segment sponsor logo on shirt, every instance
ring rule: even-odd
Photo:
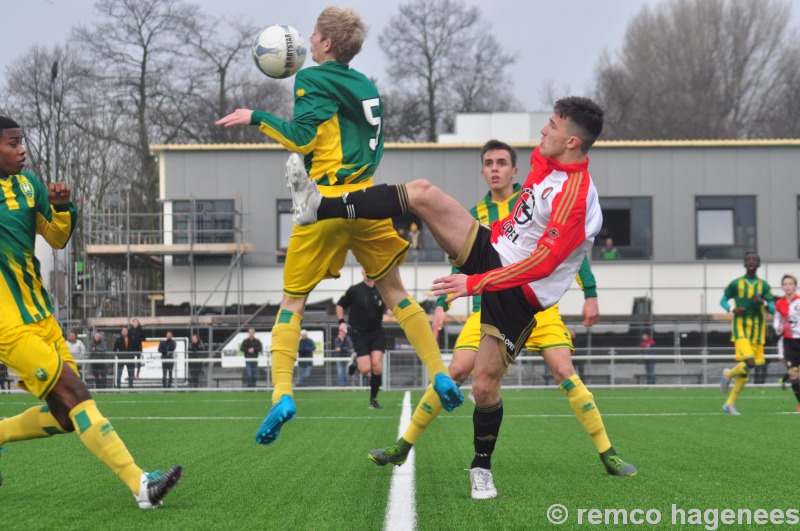
[[[552,192],[554,188],[552,187],[548,187],[542,192],[541,199],[543,200],[547,198]]]

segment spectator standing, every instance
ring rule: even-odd
[[[313,354],[316,349],[316,344],[313,340],[309,338],[307,330],[303,329],[301,332],[298,354],[299,374],[298,387],[306,387],[312,370],[312,361]]]
[[[255,388],[258,374],[258,357],[263,351],[263,346],[261,342],[255,335],[255,330],[251,327],[248,331],[248,337],[242,343],[240,348],[244,355],[246,364],[245,368],[246,386],[250,388]]]
[[[166,331],[166,339],[161,341],[159,345],[158,350],[161,355],[162,365],[162,387],[172,387],[173,381],[174,355],[176,348],[176,343],[173,338],[173,333],[170,331]]]
[[[147,334],[141,325],[139,319],[135,318],[131,320],[131,326],[129,330],[129,337],[132,342],[132,351],[134,351],[136,359],[138,360],[135,367],[136,374],[136,378],[140,377],[140,372],[143,360],[143,344],[146,339]]]
[[[207,357],[206,347],[197,334],[192,334],[188,350],[189,364],[189,383],[191,388],[198,388],[200,378],[204,373],[201,363],[194,360],[205,358]]]
[[[85,371],[84,364],[78,363],[78,362],[87,358],[87,351],[83,342],[77,338],[77,334],[73,331],[69,331],[67,338],[67,347],[77,364],[82,375]]]
[[[116,387],[121,388],[122,369],[125,368],[127,372],[128,384],[129,389],[133,387],[133,381],[136,377],[136,359],[138,355],[136,352],[134,342],[131,338],[127,327],[122,327],[120,336],[115,341],[113,351],[117,353],[117,357],[121,361],[116,368]]]
[[[349,358],[353,353],[353,344],[348,332],[348,327],[346,323],[342,322],[339,326],[338,336],[334,338],[334,356],[338,358]],[[338,381],[339,388],[347,386],[347,376],[349,361],[336,361]]]
[[[89,349],[90,359],[94,361],[102,360],[106,360],[110,358],[109,349],[101,332],[97,331],[93,335],[92,339],[89,344]],[[104,363],[92,363],[91,370],[94,380],[96,389],[104,389],[108,387],[107,379],[108,371],[108,364]]]
[[[646,383],[649,385],[655,385],[655,368],[656,360],[653,354],[653,348],[655,343],[649,332],[643,332],[639,346],[641,350],[640,351],[645,367],[646,375]]]

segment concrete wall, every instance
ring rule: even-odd
[[[601,197],[653,197],[653,262],[593,263],[601,291],[601,310],[608,314],[630,314],[634,298],[652,294],[655,312],[663,314],[721,313],[718,303],[723,286],[744,271],[740,260],[699,262],[695,260],[695,197],[706,195],[754,195],[757,199],[757,243],[763,262],[761,274],[778,289],[782,273],[800,274],[798,255],[798,215],[797,198],[800,191],[800,141],[773,142],[686,142],[600,143],[591,150],[590,170]],[[282,268],[277,255],[276,199],[290,199],[282,174],[287,152],[276,146],[265,145],[233,146],[153,146],[160,155],[162,200],[239,198],[244,215],[244,240],[255,244],[255,251],[246,257],[243,289],[247,304],[281,300]],[[469,208],[487,192],[479,173],[479,144],[454,146],[435,145],[388,145],[375,182],[396,183],[426,177]],[[433,279],[447,272],[449,266],[443,262],[404,266],[404,278],[412,294],[423,301]],[[167,304],[185,303],[192,280],[189,267],[166,267],[165,274]],[[336,298],[353,282],[360,280],[359,267],[354,263],[343,271],[341,280],[325,280],[312,296],[311,301]],[[194,281],[200,291],[209,292],[223,278],[224,267],[198,267]],[[582,297],[576,288],[562,300],[564,314],[579,314]],[[518,145],[521,182],[524,178],[533,144]],[[222,295],[213,296],[209,305],[223,304]],[[238,291],[238,278],[232,278],[231,291]],[[206,295],[198,292],[198,302],[206,301]]]

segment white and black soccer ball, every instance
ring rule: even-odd
[[[295,74],[303,65],[307,51],[305,42],[298,31],[290,25],[272,25],[259,32],[253,45],[252,51],[255,62],[260,71],[272,78],[280,79],[289,77]]]

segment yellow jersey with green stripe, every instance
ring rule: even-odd
[[[735,301],[734,307],[742,307],[746,310],[743,315],[734,315],[732,323],[732,331],[731,340],[747,339],[754,345],[764,345],[766,336],[766,318],[767,306],[752,299],[757,293],[768,305],[772,304],[773,296],[770,285],[765,281],[757,277],[752,279],[742,276],[732,281],[725,289],[723,300],[726,301],[731,299]]]
[[[53,309],[51,300],[42,282],[39,262],[34,254],[36,234],[40,235],[54,248],[65,248],[74,229],[77,213],[72,202],[56,208],[49,203],[47,189],[35,175],[25,172],[0,179],[0,271],[2,278],[0,285],[0,307],[4,315],[0,322],[0,331],[43,320],[52,314]]]
[[[287,122],[266,111],[254,111],[250,122],[259,125],[262,132],[274,139],[291,151],[303,154],[308,175],[321,186],[339,186],[345,191],[369,186],[383,154],[383,137],[382,128],[383,106],[377,88],[366,76],[344,64],[329,60],[321,65],[301,70],[296,75],[294,90],[294,110],[292,122]]]

